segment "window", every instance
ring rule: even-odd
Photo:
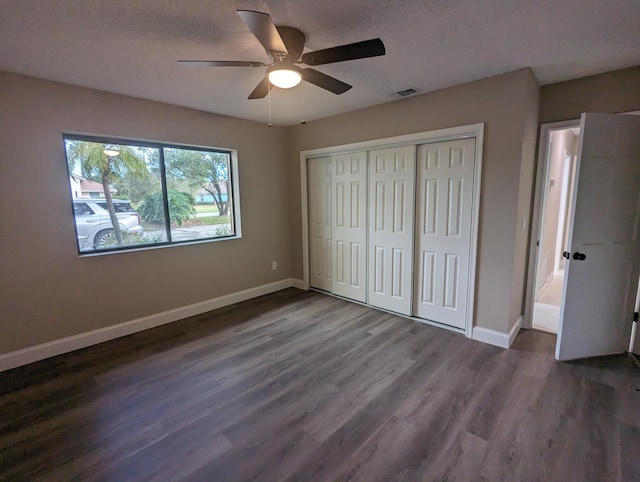
[[[70,184],[73,195],[73,209],[79,253],[117,251],[142,247],[239,237],[239,211],[237,207],[237,183],[235,179],[235,152],[209,148],[175,146],[149,142],[104,139],[84,136],[65,135],[64,139]]]
[[[90,207],[84,202],[74,202],[74,212],[75,216],[87,215],[91,215],[94,214]]]

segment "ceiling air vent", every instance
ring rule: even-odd
[[[411,87],[391,93],[390,95],[397,97],[405,97],[413,95],[419,92],[419,90],[415,88]]]

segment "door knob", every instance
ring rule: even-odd
[[[569,259],[570,257],[570,253],[568,251],[564,251],[562,254],[562,258],[563,256],[564,258]]]
[[[572,256],[574,260],[584,260],[586,259],[586,255],[582,253],[576,252]]]

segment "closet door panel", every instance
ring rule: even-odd
[[[369,152],[369,215],[370,223],[368,247],[369,255],[369,304],[392,311],[409,315],[412,307],[413,234],[415,178],[415,146],[405,146],[397,148],[382,149]]]
[[[469,267],[475,146],[475,139],[461,139],[453,141],[422,145],[418,146],[417,165],[417,215],[416,238],[414,315],[423,318],[459,328],[465,328]]]
[[[332,248],[333,275],[331,291],[335,294],[358,301],[366,302],[366,230],[367,225],[366,214],[366,189],[367,177],[366,152],[359,152],[332,157],[332,182],[333,218],[332,233],[333,237]]]
[[[309,200],[308,204],[309,214],[310,286],[316,288],[328,291],[332,290],[332,271],[331,254],[332,237],[331,180],[332,162],[331,157],[308,159],[308,184]]]

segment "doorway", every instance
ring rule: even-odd
[[[640,273],[640,204],[629,201],[640,197],[640,119],[628,115],[583,113],[580,120],[542,125],[538,160],[529,262],[529,270],[523,326],[557,333],[556,360],[565,360],[619,353],[630,350],[629,343],[638,306],[634,306]],[[560,295],[559,322],[557,326],[541,326],[539,316],[534,317],[534,309],[548,303],[553,292]],[[562,145],[571,145],[562,132],[567,130],[573,134],[573,153]],[[551,192],[557,187],[558,207],[564,203],[565,208],[551,209],[554,202]],[[554,169],[554,157],[562,160],[558,167],[557,161]],[[549,220],[548,213],[555,213]],[[555,237],[555,245],[549,243]]]
[[[540,215],[540,232],[537,240],[538,260],[535,269],[535,286],[531,319],[532,328],[555,334],[558,332],[564,284],[565,264],[566,260],[563,254],[567,249],[569,237],[569,222],[575,185],[575,178],[580,131],[579,127],[567,127],[548,131],[547,150],[543,170],[544,177]]]

